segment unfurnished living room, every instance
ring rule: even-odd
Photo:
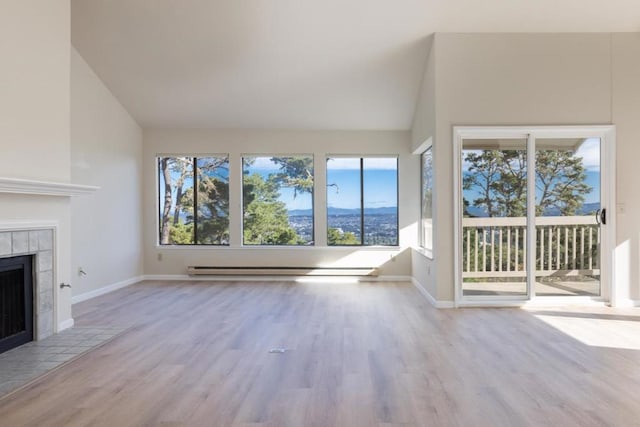
[[[344,426],[640,426],[640,189],[637,183],[640,125],[640,3],[628,0],[402,0],[398,1],[332,0],[1,0],[0,9],[0,426]]]

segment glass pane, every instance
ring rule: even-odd
[[[527,202],[526,139],[484,140],[463,140],[462,158],[463,208],[462,233],[462,258],[463,295],[467,296],[490,295],[523,296],[527,295],[526,236],[526,208]]]
[[[159,239],[161,245],[178,245],[194,243],[193,192],[193,158],[185,157],[163,157],[158,159],[159,181],[159,210],[160,222]]]
[[[243,244],[248,245],[313,245],[313,156],[275,156],[263,157],[253,156],[243,158]]]
[[[327,197],[328,245],[360,245],[362,241],[361,181],[360,171],[361,167],[361,158],[327,158]]]
[[[564,139],[536,139],[536,273],[535,294],[541,296],[600,295],[600,228],[596,222],[595,214],[600,208],[600,138],[566,138]]]
[[[433,175],[433,157],[432,148],[428,148],[421,156],[422,179],[421,206],[421,246],[426,249],[431,250],[433,249],[433,215],[432,211]]]
[[[229,164],[228,157],[205,157],[196,159],[198,188],[197,203],[197,244],[216,245],[229,245]]]
[[[398,245],[398,205],[397,158],[363,158],[363,175],[364,235],[364,245]]]

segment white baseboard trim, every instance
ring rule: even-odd
[[[614,302],[616,303],[611,305],[614,307],[619,308],[625,308],[640,307],[640,300],[626,299],[620,299]]]
[[[437,308],[454,308],[455,306],[454,301],[439,301],[434,298],[415,278],[411,277],[411,282],[416,288],[427,300],[431,305]]]
[[[72,328],[74,325],[74,319],[72,318],[70,318],[59,323],[58,326],[58,331],[56,332],[60,332],[66,329]]]
[[[348,281],[371,282],[409,282],[413,279],[409,276],[360,276],[266,276],[216,276],[214,275],[208,276],[170,275],[144,275],[141,280],[158,281],[251,281],[255,282],[276,281],[298,281],[302,280],[306,281],[321,282],[324,280],[329,281]]]
[[[103,295],[139,282],[144,280],[144,276],[137,276],[132,278],[109,285],[100,288],[95,290],[84,293],[79,295],[73,296],[71,300],[72,304],[75,304],[81,302]]]

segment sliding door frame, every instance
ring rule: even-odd
[[[584,126],[454,126],[453,131],[453,158],[454,260],[455,306],[519,306],[532,303],[555,304],[576,304],[609,302],[614,305],[618,296],[616,292],[615,269],[616,204],[615,137],[615,125],[586,125]],[[608,210],[607,223],[602,229],[601,240],[601,268],[600,281],[601,291],[598,297],[567,296],[549,297],[535,297],[535,271],[530,271],[535,265],[535,251],[536,245],[535,234],[535,192],[527,191],[527,215],[534,220],[527,220],[527,294],[520,296],[464,296],[462,290],[462,209],[462,149],[464,139],[522,139],[527,141],[527,182],[535,182],[535,148],[536,140],[545,138],[600,138],[601,173],[600,171],[601,206]]]

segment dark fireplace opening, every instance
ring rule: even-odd
[[[33,340],[34,335],[33,326],[33,256],[17,256],[19,257],[4,258],[0,259],[0,353],[4,352]]]

